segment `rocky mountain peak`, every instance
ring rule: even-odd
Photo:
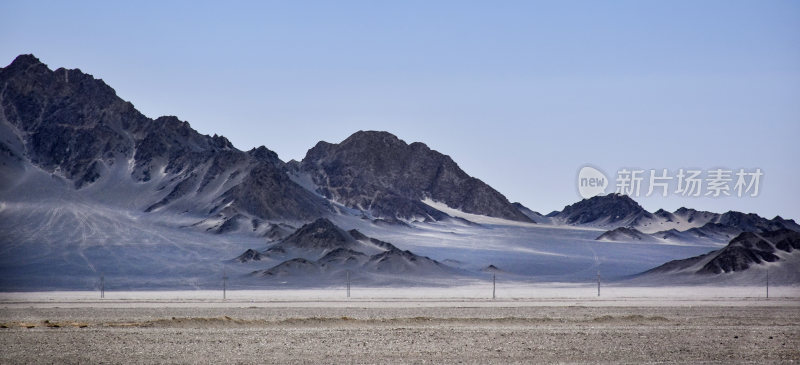
[[[39,59],[32,54],[21,54],[14,59],[11,64],[6,67],[7,69],[20,68],[25,68],[29,67],[33,65],[40,65],[38,64],[44,65]]]
[[[562,211],[555,215],[555,217],[569,224],[592,224],[611,225],[619,223],[635,224],[637,219],[652,217],[652,214],[648,212],[629,196],[620,194],[613,193],[606,195],[599,195],[588,199],[584,199],[574,204],[565,207]]]
[[[417,218],[438,220],[445,215],[421,202],[425,199],[430,199],[469,213],[485,215],[521,221],[531,220],[513,206],[504,196],[481,181],[467,174],[449,157],[431,149],[421,143],[408,144],[390,133],[375,131],[359,131],[338,144],[320,142],[306,154],[299,167],[302,172],[309,174],[321,194],[350,207],[365,210],[378,217],[391,219],[400,218],[408,219]]]
[[[340,246],[344,243],[353,239],[344,231],[338,227],[329,220],[325,218],[319,218],[311,223],[306,224],[287,237],[284,241],[293,243],[300,246],[317,245],[321,243],[329,244],[333,244]]]
[[[360,146],[374,148],[380,146],[392,148],[400,148],[408,146],[404,141],[391,133],[384,131],[365,131],[361,130],[356,132],[340,143],[341,146]]]
[[[318,218],[312,222],[303,226],[298,232],[312,232],[317,233],[326,231],[338,228],[333,222],[326,218]]]
[[[80,71],[61,68],[53,71],[32,55],[21,55],[6,68],[0,69],[0,83],[3,87],[0,103],[0,150],[9,150],[20,162],[10,162],[18,165],[28,163],[69,183],[76,189],[82,189],[106,177],[127,175],[130,186],[143,183],[150,185],[149,191],[142,191],[137,207],[147,212],[164,209],[169,206],[182,205],[181,211],[192,210],[204,214],[216,214],[224,207],[228,207],[227,219],[239,213],[246,213],[260,219],[289,220],[306,220],[318,217],[327,210],[327,202],[291,181],[276,154],[264,148],[257,149],[250,155],[236,149],[226,137],[203,135],[194,130],[189,123],[173,115],[151,119],[138,112],[132,104],[119,98],[114,90],[102,81]],[[0,185],[10,186],[12,176]]]
[[[279,157],[278,157],[277,153],[269,149],[262,145],[256,148],[251,149],[248,153],[255,158],[262,161],[279,161]]]
[[[686,259],[672,261],[643,273],[644,276],[669,274],[674,275],[673,282],[684,280],[692,281],[691,277],[696,274],[707,275],[715,275],[724,274],[728,276],[719,279],[733,279],[736,272],[740,277],[745,272],[753,272],[751,278],[761,281],[763,272],[749,270],[754,267],[763,267],[768,263],[773,263],[769,266],[777,279],[790,283],[796,282],[798,277],[797,262],[792,253],[800,248],[800,232],[782,228],[772,231],[766,231],[758,233],[750,232],[742,232],[729,241],[725,247],[702,255]]]

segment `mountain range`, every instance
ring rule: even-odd
[[[772,276],[772,282],[783,283],[796,283],[800,281],[800,270],[796,270],[800,264],[800,232],[787,229],[781,229],[772,231],[763,231],[759,233],[747,232],[741,233],[733,239],[724,247],[699,256],[669,262],[640,274],[637,279],[652,283],[654,278],[664,283],[682,282],[705,283],[710,277],[717,282],[732,281],[739,279],[735,274],[750,271],[750,275],[761,276],[765,282],[768,274]]]
[[[385,131],[358,131],[339,143],[318,142],[301,161],[285,162],[264,146],[241,152],[226,137],[202,135],[174,115],[149,119],[102,81],[77,69],[50,69],[32,55],[22,55],[0,70],[0,272],[0,290],[86,287],[96,285],[95,278],[104,272],[122,288],[212,286],[222,270],[231,270],[245,286],[332,284],[348,273],[361,282],[402,285],[454,282],[485,276],[487,267],[515,278],[534,277],[542,280],[565,281],[585,280],[601,263],[612,276],[625,277],[670,261],[727,247],[748,233],[771,243],[772,234],[800,231],[795,221],[730,211],[722,214],[687,209],[649,213],[628,196],[612,194],[585,199],[545,216],[509,199],[486,183],[465,173],[452,158],[418,142],[408,143]],[[775,253],[778,261],[756,252],[747,267],[784,262],[797,269],[797,263]],[[729,273],[721,263],[713,275]]]
[[[793,221],[777,216],[772,219],[764,218],[756,214],[731,211],[722,214],[691,209],[682,207],[671,213],[661,209],[653,213],[648,212],[627,195],[610,194],[592,197],[565,207],[562,211],[558,211],[548,214],[551,223],[557,223],[580,226],[587,226],[610,229],[596,238],[600,240],[619,241],[631,240],[653,240],[690,241],[705,239],[713,241],[729,240],[743,232],[765,232],[786,229],[800,231],[800,225]]]
[[[250,249],[234,259],[235,263],[251,263],[256,261],[273,262],[274,266],[253,271],[250,276],[276,280],[296,280],[302,282],[312,281],[317,284],[325,282],[340,283],[349,275],[356,280],[368,279],[373,282],[380,278],[385,282],[395,284],[404,283],[402,279],[398,280],[397,275],[412,273],[430,278],[445,277],[461,274],[458,270],[430,258],[417,255],[407,250],[403,251],[390,243],[368,237],[355,229],[345,231],[325,218],[321,218],[304,225],[288,236],[275,242],[262,252]]]

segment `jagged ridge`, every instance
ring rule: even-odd
[[[304,159],[295,166],[300,172],[309,174],[322,195],[348,206],[365,210],[378,217],[389,218],[420,218],[437,220],[446,216],[420,201],[429,198],[465,212],[528,222],[529,218],[516,209],[504,196],[480,180],[468,175],[449,157],[429,148],[425,144],[417,142],[408,144],[388,132],[368,131],[359,131],[338,144],[321,142],[308,151]]]

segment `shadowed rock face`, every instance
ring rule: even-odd
[[[285,248],[290,247],[295,248],[325,250],[330,250],[346,247],[356,239],[327,219],[321,218],[309,224],[304,225],[280,242],[280,246]]]
[[[531,221],[528,217],[517,210],[504,196],[481,181],[468,175],[449,157],[431,149],[421,143],[408,144],[388,132],[360,131],[338,144],[321,142],[311,149],[299,165],[300,170],[311,176],[323,195],[349,206],[369,211],[375,216],[389,218],[410,218],[417,217],[441,219],[444,215],[420,202],[426,197],[466,212],[521,221]]]
[[[788,252],[792,252],[796,250],[800,250],[800,235],[791,234],[785,230],[780,230],[774,233],[768,232],[761,235],[775,242],[775,248],[779,250]]]
[[[733,239],[723,248],[703,255],[682,260],[674,260],[646,272],[645,274],[673,272],[683,270],[690,270],[697,274],[717,274],[744,271],[753,266],[769,262],[777,262],[782,260],[778,255],[781,251],[789,253],[800,248],[800,232],[787,229],[759,233],[747,232],[742,233]]]
[[[782,229],[800,231],[800,226],[792,220],[784,219],[778,216],[772,219],[767,219],[756,214],[731,211],[721,214],[685,208],[680,208],[671,213],[661,209],[651,214],[627,195],[610,194],[586,199],[565,207],[562,211],[549,214],[545,218],[551,218],[555,221],[573,225],[582,225],[612,228],[597,238],[612,241],[639,240],[657,238],[662,239],[693,240],[698,238],[722,242],[726,242],[743,232],[769,232]],[[679,231],[673,228],[646,234],[642,232],[652,232],[651,228],[667,223],[666,228],[673,224],[686,224],[696,226]]]
[[[754,264],[759,264],[763,262],[773,262],[780,259],[770,252],[761,250],[738,247],[734,247],[727,248],[702,268],[698,273],[710,273],[717,274],[727,272],[741,271],[745,270]]]
[[[275,276],[279,277],[294,276],[306,276],[311,277],[320,274],[320,266],[315,262],[302,258],[295,258],[281,263],[269,269],[257,271],[252,274],[256,276],[271,277]]]
[[[765,232],[787,229],[796,230],[800,227],[792,220],[786,220],[778,216],[771,220],[752,213],[745,213],[733,211],[729,211],[720,215],[715,221],[716,223],[732,227],[736,227],[744,231]]]
[[[177,201],[212,194],[207,200],[216,201],[215,214],[225,205],[229,216],[242,213],[265,219],[310,220],[329,210],[328,203],[291,181],[286,173],[284,164],[275,153],[263,147],[244,152],[237,149],[224,137],[202,135],[193,130],[188,123],[173,116],[165,116],[153,120],[139,113],[132,104],[119,98],[113,89],[100,80],[78,70],[59,69],[52,71],[32,55],[20,55],[8,66],[0,70],[0,138],[0,151],[66,179],[78,190],[90,185],[121,164],[129,175],[129,184],[146,183],[159,178],[158,197],[142,208],[147,212],[168,208]],[[221,191],[209,191],[209,187],[227,181],[233,187]]]
[[[390,243],[368,237],[356,230],[344,231],[324,217],[303,226],[262,253],[249,249],[234,260],[245,262],[261,259],[262,255],[283,260],[280,264],[267,269],[252,272],[252,276],[270,277],[277,276],[301,279],[311,279],[328,280],[342,275],[346,271],[356,274],[374,273],[391,274],[403,274],[409,277],[421,277],[429,275],[457,275],[456,270],[435,260],[399,249]]]
[[[551,223],[551,219],[540,213],[532,210],[522,204],[518,202],[515,202],[511,204],[517,209],[524,214],[534,222],[537,223]]]
[[[224,230],[239,229],[232,224],[246,219],[308,221],[332,211],[328,202],[298,185],[289,178],[287,165],[273,152],[263,147],[246,152],[238,150],[224,137],[200,135],[186,122],[172,115],[151,119],[138,112],[132,104],[119,98],[110,86],[79,70],[51,70],[32,55],[22,55],[0,71],[0,82],[3,86],[0,109],[0,166],[29,163],[55,175],[63,177],[78,190],[90,186],[113,171],[125,171],[131,184],[150,183],[157,184],[151,201],[138,200],[142,210],[150,212],[172,209],[200,211],[230,222]],[[309,173],[324,195],[350,206],[369,211],[379,218],[417,218],[439,220],[447,215],[421,202],[428,198],[468,212],[521,221],[531,220],[511,205],[504,196],[479,180],[469,176],[448,157],[430,149],[422,143],[407,144],[389,133],[361,131],[339,144],[321,142],[309,151],[302,163],[294,167]],[[201,195],[208,206],[192,205]],[[242,219],[230,220],[238,214],[243,214]],[[0,187],[11,183],[0,180]]]
[[[568,224],[574,224],[578,225],[585,224],[599,223],[603,225],[613,225],[617,224],[636,225],[638,221],[644,218],[653,218],[653,215],[645,210],[637,203],[627,195],[613,194],[601,195],[582,200],[574,204],[567,206],[560,212],[547,215],[563,221]]]
[[[128,128],[142,134],[153,122],[134,109],[133,105],[118,98],[113,90],[103,82],[77,70],[59,69],[53,72],[32,55],[20,55],[8,66],[0,70],[0,82],[3,86],[1,105],[3,122],[8,123],[20,133],[3,139],[20,139],[25,157],[38,166],[49,171],[58,170],[78,187],[94,181],[98,176],[96,161],[131,155],[136,144],[122,131]]]
[[[771,232],[787,229],[796,231],[800,231],[800,227],[792,220],[788,220],[778,216],[772,219],[767,219],[756,214],[731,211],[721,214],[684,208],[677,209],[674,213],[667,213],[661,210],[654,215],[661,218],[667,217],[670,221],[681,221],[689,223],[706,222],[700,226],[685,230],[682,236],[689,237],[705,238],[728,241],[744,232],[753,232],[767,234]],[[674,232],[663,231],[652,235],[666,237],[674,235]]]
[[[598,240],[621,241],[640,241],[647,238],[650,238],[650,236],[646,235],[639,231],[634,228],[620,227],[613,230],[607,231],[602,234],[595,239]]]
[[[233,260],[243,263],[254,261],[261,261],[263,257],[262,256],[258,251],[252,249],[248,249],[242,254]]]
[[[223,194],[223,204],[232,203],[246,211],[265,219],[281,220],[287,218],[309,220],[329,212],[329,204],[293,182],[284,171],[268,164],[257,164],[250,169],[243,181]]]
[[[427,271],[433,268],[446,272],[449,268],[434,260],[427,257],[419,256],[408,250],[404,251],[394,248],[372,256],[364,266],[370,270],[376,272],[401,274],[408,273],[413,273],[414,266],[425,266]]]

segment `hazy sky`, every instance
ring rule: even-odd
[[[588,163],[613,175],[619,168],[663,169],[760,168],[764,171],[759,198],[682,198],[678,196],[638,199],[647,209],[689,207],[718,211],[736,210],[800,219],[800,1],[628,1],[624,2],[446,1],[306,1],[203,3],[196,1],[88,2],[5,1],[0,4],[0,64],[9,64],[18,53],[33,53],[52,68],[78,68],[104,80],[147,116],[176,115],[204,134],[223,134],[242,150],[265,144],[284,160],[299,159],[319,140],[339,142],[357,130],[387,130],[409,142],[420,141],[452,157],[468,173],[487,182],[511,199],[545,213],[579,200],[575,181],[578,168]]]

